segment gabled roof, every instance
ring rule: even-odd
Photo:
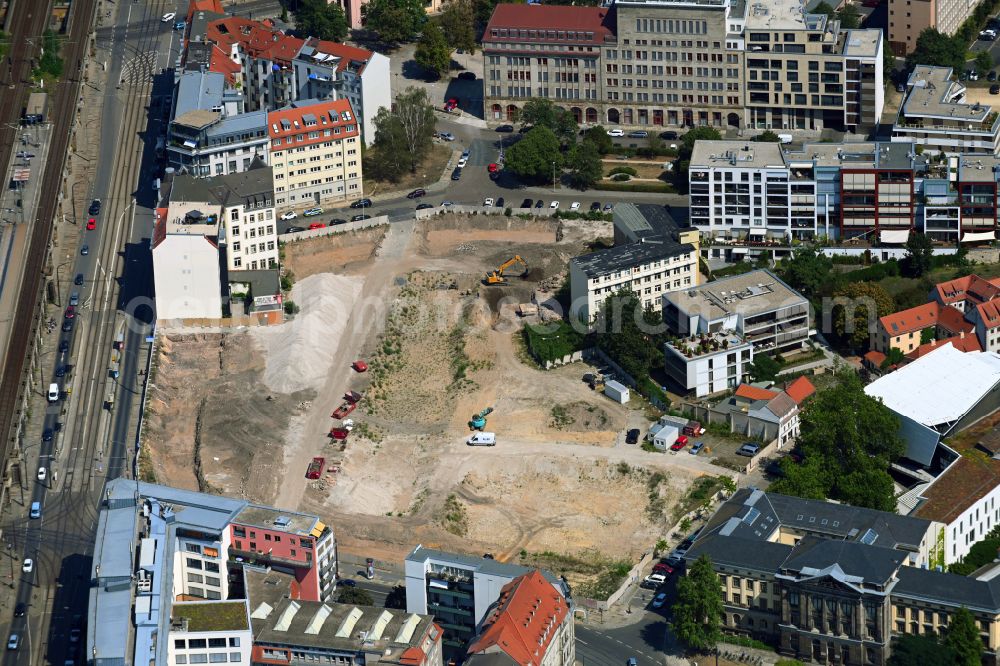
[[[745,383],[739,385],[735,392],[735,396],[749,400],[769,400],[777,396],[777,392],[757,387]]]
[[[961,332],[970,332],[974,330],[974,326],[965,319],[965,314],[955,307],[948,305],[940,308],[938,315],[938,325],[945,329],[953,334],[957,334]]]
[[[994,328],[1000,326],[1000,299],[991,300],[991,301],[979,304],[976,308],[980,319],[984,324],[986,328]]]
[[[507,654],[518,664],[525,666],[541,663],[558,629],[569,613],[568,605],[560,592],[547,581],[538,570],[534,570],[513,580],[502,588],[498,601],[484,623],[484,629],[468,648],[469,654],[498,650]]]
[[[778,394],[767,402],[767,409],[773,414],[780,419],[790,415],[798,409],[797,404],[787,393],[783,392]]]
[[[268,113],[268,133],[272,141],[282,139],[287,136],[306,135],[311,131],[320,134],[314,139],[308,139],[272,149],[285,149],[346,138],[359,135],[359,120],[355,116],[349,100],[344,98],[334,100],[320,101],[310,104],[298,103],[292,106]],[[323,131],[337,127],[337,133],[331,136],[325,136]]]
[[[932,341],[919,346],[918,348],[906,355],[907,359],[914,360],[927,354],[945,344],[950,344],[956,349],[963,352],[977,352],[982,350],[978,337],[974,334],[967,334],[963,334],[939,340]]]
[[[816,392],[815,386],[803,375],[793,381],[785,387],[784,391],[797,405],[801,405],[803,401],[812,395]]]
[[[206,32],[206,39],[220,45],[228,47],[237,44],[249,56],[255,58],[264,58],[287,66],[297,54],[305,42],[303,39],[287,35],[265,23],[235,16],[209,22]]]
[[[882,363],[886,360],[887,356],[883,353],[876,350],[872,350],[863,355],[863,359],[867,361],[876,367],[880,367]]]
[[[321,53],[338,57],[337,71],[342,71],[353,63],[359,74],[363,71],[365,65],[374,56],[372,51],[335,42],[312,38],[307,40],[305,45],[312,48]]]
[[[939,313],[942,307],[938,302],[934,301],[929,303],[888,315],[881,317],[879,321],[881,325],[890,337],[894,337],[912,332],[919,331],[937,324]]]
[[[974,274],[961,277],[935,285],[934,293],[938,301],[944,304],[949,304],[971,300],[975,302],[983,302],[1000,297],[1000,278],[986,279]]]

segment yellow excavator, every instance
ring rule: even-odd
[[[486,273],[484,283],[488,285],[499,285],[506,284],[509,280],[504,276],[504,272],[515,264],[521,264],[524,269],[521,275],[522,278],[526,276],[529,270],[526,261],[520,255],[516,255],[500,265],[496,270]]]

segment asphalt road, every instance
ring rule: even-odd
[[[96,28],[98,58],[108,62],[97,173],[88,196],[104,202],[94,230],[85,229],[86,211],[78,211],[80,243],[90,250],[85,255],[78,251],[70,266],[61,266],[64,275],[83,275],[83,285],[62,286],[61,302],[67,302],[70,290],[78,292],[80,301],[70,330],[58,334],[70,347],[44,374],[44,384],[57,379],[73,393],[45,407],[44,429],[58,430],[51,441],[41,441],[26,448],[27,471],[46,467],[46,480],[23,479],[24,507],[14,507],[4,528],[12,570],[26,556],[36,561],[34,572],[17,578],[17,603],[26,605],[27,616],[10,620],[9,631],[21,634],[21,649],[4,653],[4,664],[64,663],[66,659],[77,659],[86,634],[74,639],[72,628],[85,629],[93,536],[99,499],[105,480],[131,472],[134,454],[135,426],[132,407],[141,394],[142,380],[136,373],[145,366],[144,341],[148,328],[143,322],[120,328],[130,318],[119,313],[122,308],[149,322],[152,310],[136,306],[152,293],[149,251],[149,213],[140,206],[152,204],[153,192],[146,186],[155,168],[151,155],[146,107],[154,75],[176,35],[158,18],[167,11],[183,11],[186,4],[178,0],[147,0],[111,5],[112,16],[104,16]],[[110,379],[108,369],[114,336],[119,329],[127,332],[119,379]],[[31,501],[42,506],[41,519],[26,519]],[[114,411],[103,409],[108,389],[116,395]],[[56,366],[71,365],[73,370],[62,379],[55,376]]]

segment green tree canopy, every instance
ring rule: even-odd
[[[42,54],[39,59],[37,68],[32,72],[36,78],[40,78],[44,76],[54,79],[58,79],[63,75],[64,64],[62,59],[59,54],[62,46],[62,40],[55,31],[49,29],[44,32],[42,42]]]
[[[900,263],[900,267],[905,275],[909,277],[921,277],[931,270],[933,263],[933,245],[931,239],[924,233],[911,233],[908,238],[906,244],[907,253]]]
[[[677,585],[677,600],[673,607],[673,618],[671,628],[682,642],[693,650],[704,651],[714,647],[721,637],[720,629],[723,611],[723,605],[721,581],[713,569],[711,561],[707,556],[703,555],[692,565],[687,574],[679,579]]]
[[[687,187],[687,172],[691,156],[695,143],[699,140],[721,140],[721,135],[717,129],[706,126],[702,126],[691,129],[681,137],[681,143],[678,149],[678,156],[676,162],[677,172],[675,178],[675,183],[682,189]]]
[[[570,181],[573,186],[583,190],[592,186],[601,179],[603,172],[603,165],[601,161],[601,155],[595,144],[589,140],[585,140],[575,148],[570,163],[572,169],[570,173]]]
[[[945,635],[944,644],[954,652],[956,659],[952,662],[958,666],[980,666],[982,654],[984,648],[974,616],[969,610],[963,607],[959,609],[953,614]]]
[[[535,126],[506,151],[505,168],[522,177],[538,181],[544,181],[553,178],[553,171],[557,174],[561,171],[563,164],[563,155],[560,149],[560,142],[552,130],[545,126]]]
[[[940,32],[933,28],[926,28],[919,34],[914,50],[907,58],[907,64],[910,69],[919,64],[952,67],[957,73],[965,68],[966,44],[959,36],[951,37]]]
[[[663,366],[663,344],[667,335],[661,314],[649,308],[644,308],[638,296],[630,290],[621,290],[612,294],[602,303],[597,315],[594,327],[597,332],[597,346],[638,382],[649,376],[650,368]]]
[[[364,153],[364,170],[375,179],[396,181],[405,170],[413,172],[426,156],[431,146],[435,123],[434,113],[425,90],[410,86],[397,95],[394,102],[394,109],[381,108],[374,118],[375,134],[372,147]]]
[[[606,129],[599,125],[588,128],[583,135],[583,141],[589,141],[593,143],[601,155],[605,155],[611,153],[614,149],[614,144]]]
[[[975,68],[983,75],[991,70],[994,66],[994,61],[990,51],[981,51],[976,54],[975,61]]]
[[[837,18],[841,21],[841,29],[855,29],[860,26],[861,18],[860,12],[854,4],[849,2],[844,5],[842,9],[836,13]]]
[[[834,292],[834,299],[842,299],[843,304],[835,307],[833,321],[834,331],[840,338],[845,339],[855,348],[861,348],[867,346],[879,318],[892,313],[895,309],[892,297],[877,282],[852,282]]]
[[[299,0],[295,9],[295,17],[297,32],[305,36],[312,36],[320,39],[341,42],[348,36],[349,28],[345,13],[338,3],[327,4],[326,0]]]
[[[563,144],[571,144],[575,142],[578,126],[573,117],[571,112],[555,104],[549,100],[540,98],[533,98],[526,102],[520,112],[518,118],[523,130],[529,127],[545,127],[551,130]]]
[[[751,138],[751,141],[758,142],[766,142],[779,143],[780,139],[778,135],[774,132],[770,130],[766,130],[766,131],[762,133]]]
[[[956,655],[950,648],[942,644],[935,635],[903,634],[893,639],[891,655],[887,662],[887,666],[929,666],[933,664],[939,664],[943,665],[956,663]]]
[[[472,0],[448,0],[439,17],[440,26],[448,45],[455,49],[460,49],[469,53],[474,53],[477,47],[475,27],[475,20],[474,9]]]
[[[833,264],[830,258],[813,248],[804,248],[797,251],[789,258],[782,260],[779,270],[783,278],[789,285],[798,290],[808,297],[813,297],[819,294],[822,288],[829,279]]]
[[[773,381],[776,377],[782,366],[775,359],[765,354],[761,353],[755,355],[753,361],[750,366],[750,374],[753,381]]]
[[[395,585],[388,594],[385,601],[385,608],[390,609],[406,609],[406,591],[404,585]]]
[[[368,591],[357,587],[344,587],[339,593],[337,599],[338,603],[359,605],[364,606],[374,606],[374,600]]]
[[[811,13],[818,14],[824,14],[830,18],[834,18],[836,12],[834,8],[825,0],[823,0],[813,9]]]
[[[362,11],[365,27],[378,34],[379,39],[388,44],[392,44],[410,41],[420,32],[427,20],[426,14],[422,0],[371,0],[367,3],[362,5]]]
[[[421,36],[417,44],[414,55],[414,61],[420,66],[435,76],[439,78],[448,72],[450,68],[452,49],[441,30],[435,22],[431,21],[425,25]]]
[[[899,420],[885,405],[864,393],[863,384],[853,370],[844,370],[837,374],[838,381],[835,386],[819,392],[804,406],[801,416],[801,434],[797,444],[805,460],[799,465],[788,459],[781,462],[786,475],[771,487],[776,492],[814,498],[830,497],[854,505],[888,511],[896,510],[892,481],[887,472],[888,466],[904,452],[904,445],[898,434]]]

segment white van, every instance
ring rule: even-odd
[[[468,446],[495,446],[496,440],[495,433],[491,432],[475,432],[467,441]]]
[[[790,134],[783,134],[777,134],[780,143],[785,144],[790,144],[793,140],[793,136]]]
[[[48,390],[47,396],[48,402],[53,403],[58,402],[60,394],[60,391],[58,383],[50,383]]]

